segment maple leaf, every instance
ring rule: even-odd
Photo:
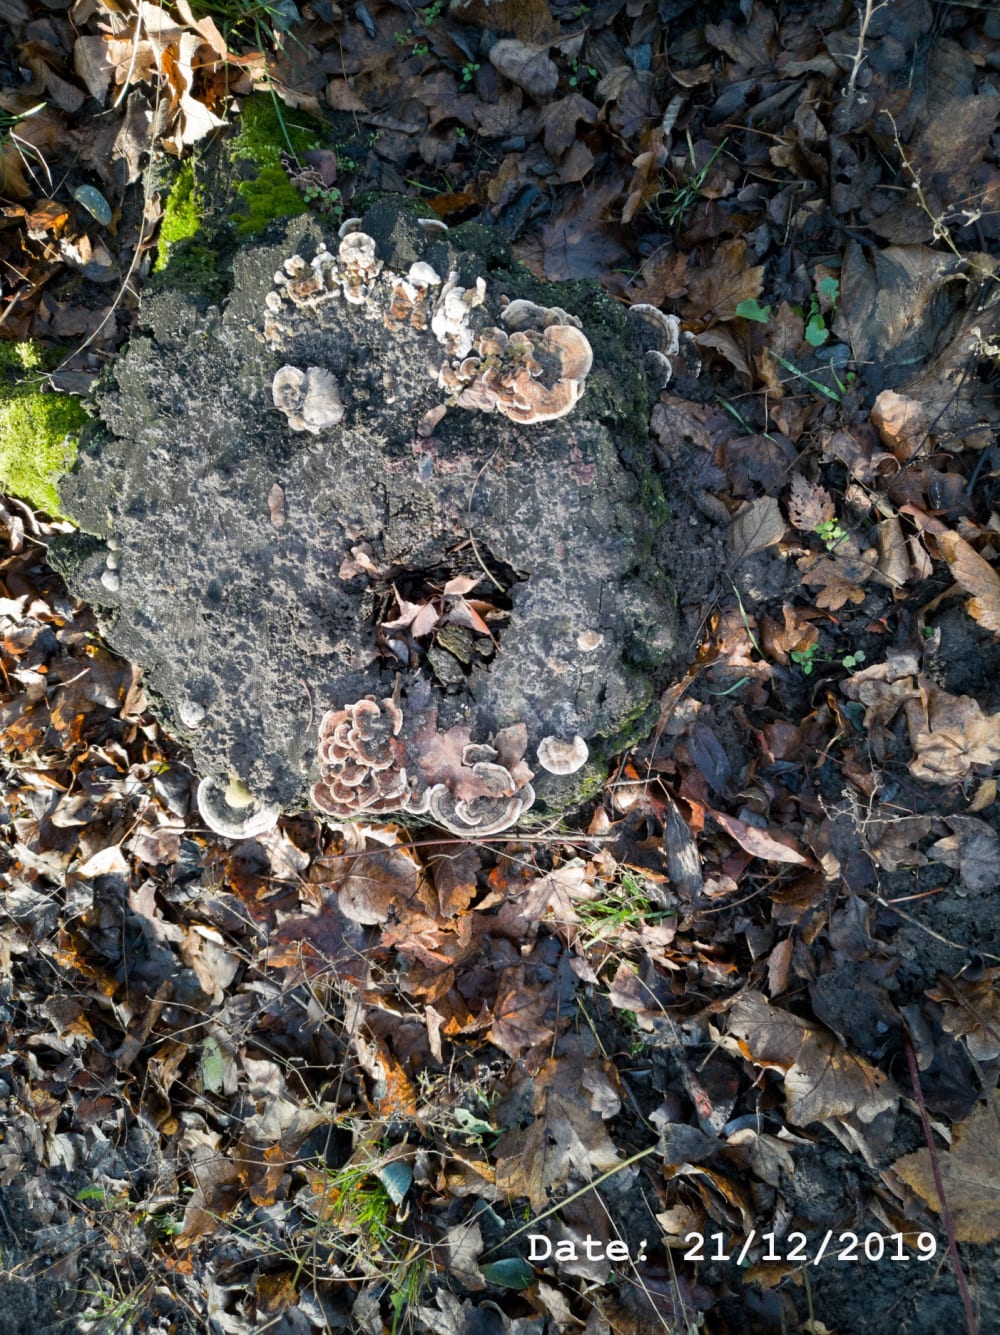
[[[873,549],[862,552],[854,538],[850,536],[841,542],[832,555],[820,557],[814,552],[800,559],[798,565],[804,585],[819,588],[815,605],[836,612],[849,601],[856,604],[863,603],[865,596],[863,581],[876,573],[877,552]]]

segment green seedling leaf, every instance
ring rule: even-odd
[[[821,347],[829,338],[829,331],[821,314],[817,313],[811,317],[805,329],[804,337],[809,344],[814,347]]]
[[[480,1265],[480,1271],[486,1281],[501,1287],[517,1290],[526,1289],[534,1280],[534,1270],[524,1258],[509,1258]]]
[[[754,297],[742,301],[737,305],[735,314],[739,317],[760,323],[767,324],[771,318],[771,306],[762,307]]]
[[[493,1127],[487,1122],[475,1116],[463,1107],[456,1107],[453,1112],[454,1121],[466,1133],[482,1135],[494,1135],[498,1133],[498,1129]]]
[[[78,1202],[93,1200],[104,1202],[106,1197],[105,1191],[100,1187],[93,1185],[89,1185],[82,1188],[76,1193],[75,1198]]]
[[[839,280],[835,277],[831,276],[827,276],[818,281],[817,288],[819,295],[833,305],[835,305],[839,297]]]

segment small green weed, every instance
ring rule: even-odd
[[[689,130],[686,137],[691,174],[682,182],[676,184],[673,189],[661,193],[653,201],[652,210],[672,227],[680,225],[689,209],[696,203],[712,165],[724,150],[728,141],[724,139],[714,150],[702,167],[698,168],[694,145]]]
[[[817,292],[811,296],[808,311],[803,313],[805,324],[804,338],[812,347],[820,347],[828,341],[830,334],[827,322],[827,313],[832,314],[839,298],[839,280],[830,274],[820,279],[817,285]]]
[[[742,301],[737,305],[735,313],[738,317],[764,324],[770,323],[771,317],[771,306],[763,306],[753,297]]]
[[[322,1163],[308,1174],[315,1204],[310,1209],[318,1227],[318,1239],[342,1253],[344,1266],[384,1278],[389,1290],[389,1303],[393,1313],[391,1329],[394,1335],[401,1329],[406,1312],[418,1299],[426,1283],[427,1268],[421,1247],[397,1228],[397,1215],[412,1182],[412,1173],[406,1161],[373,1146],[371,1160],[352,1161],[335,1170]]]
[[[811,296],[808,308],[795,307],[793,311],[804,320],[804,340],[816,350],[829,340],[830,332],[827,321],[839,297],[839,280],[832,275],[825,275],[817,281],[817,291]],[[856,373],[848,371],[842,380],[832,358],[822,369],[829,372],[834,387],[803,371],[791,361],[772,350],[772,356],[789,373],[802,380],[816,393],[836,403],[840,402],[856,379]],[[738,304],[734,313],[739,317],[755,323],[769,325],[772,318],[772,306],[762,304],[755,298],[747,298]]]
[[[406,46],[412,42],[411,55],[417,57],[429,56],[430,47],[428,42],[416,39],[425,37],[428,29],[440,16],[444,8],[444,0],[435,0],[432,4],[420,11],[417,22],[406,29],[393,33],[393,39],[397,46]]]
[[[674,916],[672,912],[658,906],[641,878],[626,868],[621,868],[617,883],[606,885],[600,898],[581,902],[575,907],[583,933],[583,947],[588,950],[601,942],[612,941],[625,928],[657,923]]]
[[[816,525],[814,530],[824,543],[828,550],[832,550],[849,537],[848,533],[836,518],[831,518]]]
[[[567,77],[567,83],[572,89],[577,87],[587,80],[595,80],[598,76],[598,71],[594,66],[587,64],[581,66],[579,60],[575,59],[571,62],[570,73]]]
[[[847,670],[852,670],[862,664],[866,659],[866,654],[862,649],[842,655],[829,655],[822,653],[818,641],[801,650],[791,650],[790,657],[792,662],[799,666],[804,676],[810,676],[820,663],[838,663]]]
[[[791,661],[801,668],[803,675],[810,676],[813,672],[818,662],[822,661],[818,641],[801,650],[791,650],[790,655]]]
[[[34,146],[19,138],[16,132],[17,126],[30,117],[40,112],[47,103],[41,102],[25,111],[17,113],[9,112],[0,108],[0,195],[4,192],[7,182],[8,170],[14,170],[14,165],[8,168],[7,161],[8,147],[11,151],[11,158],[19,158],[29,172],[33,174],[27,159],[31,157],[47,176],[48,168],[40,151]]]
[[[479,62],[470,61],[462,66],[461,75],[461,82],[463,86],[471,85],[474,80],[476,74],[481,67]]]

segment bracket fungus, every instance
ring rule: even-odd
[[[209,775],[200,781],[196,796],[199,813],[210,830],[223,837],[235,840],[252,839],[268,832],[276,826],[280,813],[279,804],[267,802],[251,793],[239,780],[231,778],[227,783]]]
[[[310,367],[305,371],[286,365],[277,370],[272,383],[272,394],[275,407],[285,415],[291,430],[318,434],[325,429],[342,421],[344,414],[344,408],[335,378],[330,372],[322,368]]]
[[[340,820],[393,813],[425,814],[457,836],[468,837],[491,835],[512,827],[533,804],[532,772],[523,759],[527,730],[517,726],[503,730],[491,744],[469,742],[467,728],[456,727],[443,734],[436,730],[436,712],[433,708],[417,717],[413,727],[404,728],[404,714],[393,699],[367,697],[343,708],[329,711],[320,722],[317,762],[321,778],[312,788],[312,803],[321,811]]]
[[[571,411],[580,398],[593,363],[592,347],[583,332],[570,324],[550,324],[541,331],[519,329],[509,335],[501,329],[489,327],[479,332],[472,345],[476,355],[465,357],[458,366],[446,365],[439,372],[439,383],[454,394],[458,406],[498,412],[509,419],[526,425],[559,419]]]
[[[343,819],[369,814],[423,810],[426,806],[408,778],[403,744],[398,739],[402,724],[402,714],[391,698],[380,700],[366,698],[344,708],[327,712],[320,723],[317,756],[321,779],[312,789],[312,803],[324,813]]]
[[[579,770],[586,762],[589,756],[589,749],[584,739],[576,734],[570,741],[562,740],[555,736],[547,736],[542,739],[537,748],[538,761],[542,768],[552,774],[562,776],[571,774]]]

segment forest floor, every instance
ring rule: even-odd
[[[677,313],[686,337],[684,367],[652,409],[650,441],[671,503],[683,652],[652,736],[619,761],[597,799],[546,837],[463,843],[438,833],[287,818],[261,838],[234,845],[207,832],[196,814],[190,758],[148,713],[139,670],[113,657],[44,559],[58,520],[6,498],[0,594],[0,825],[0,1335],[70,1332],[501,1335],[989,1330],[1000,1307],[1000,465],[995,387],[1000,356],[1000,16],[992,5],[923,1],[701,4],[677,0],[435,0],[430,4],[273,0],[0,0],[0,335],[63,349],[51,391],[84,390],[127,338],[153,266],[168,164],[239,122],[241,99],[264,89],[290,125],[308,115],[330,125],[330,140],[283,166],[302,203],[338,223],[368,188],[419,195],[447,224],[476,218],[505,227],[517,258],[545,279],[594,279],[619,301]]]

